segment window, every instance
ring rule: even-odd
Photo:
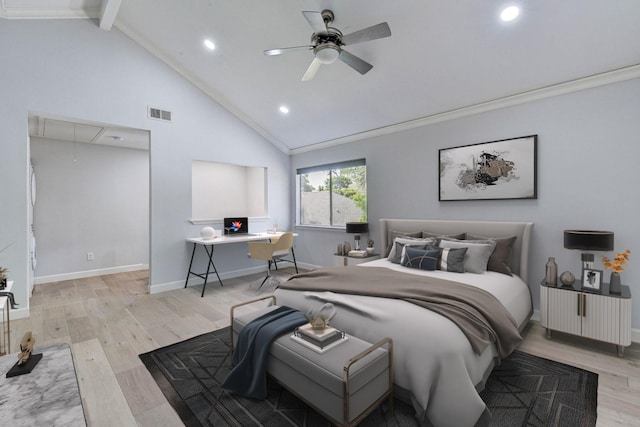
[[[367,214],[366,163],[364,159],[297,169],[297,186],[299,190],[298,205],[298,225],[339,226],[343,226],[348,222],[367,222]]]

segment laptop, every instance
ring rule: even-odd
[[[250,235],[248,232],[248,217],[230,217],[228,218],[224,218],[224,235],[228,237],[239,236],[246,236]]]

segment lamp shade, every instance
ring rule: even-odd
[[[564,249],[570,249],[598,251],[604,252],[612,251],[614,247],[614,233],[610,231],[582,230],[564,230]]]
[[[364,222],[347,222],[346,225],[346,232],[348,233],[357,234],[361,234],[368,233],[368,223]]]

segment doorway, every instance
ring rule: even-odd
[[[150,132],[145,130],[46,114],[30,113],[28,117],[30,161],[34,178],[31,185],[33,197],[37,193],[30,214],[32,237],[31,252],[33,269],[30,285],[91,277],[121,272],[148,269],[150,256],[150,193],[149,189],[150,147]]]

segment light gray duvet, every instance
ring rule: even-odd
[[[476,354],[469,342],[458,326],[441,315],[404,300],[329,292],[305,291],[278,289],[276,295],[278,305],[286,305],[304,311],[315,309],[327,302],[333,303],[339,311],[332,321],[332,326],[371,342],[375,342],[389,335],[394,341],[394,376],[396,385],[410,396],[416,410],[418,418],[422,423],[437,426],[474,426],[486,408],[475,387],[481,383],[498,353],[494,345],[487,346],[480,354]],[[518,276],[511,277],[496,273],[487,273],[482,275],[446,273],[440,271],[427,273],[420,271],[420,275],[432,274],[450,280],[459,276],[463,281],[480,283],[480,287],[490,292],[504,305],[519,325],[527,318],[530,299],[527,286]],[[399,269],[386,261],[369,264]]]

